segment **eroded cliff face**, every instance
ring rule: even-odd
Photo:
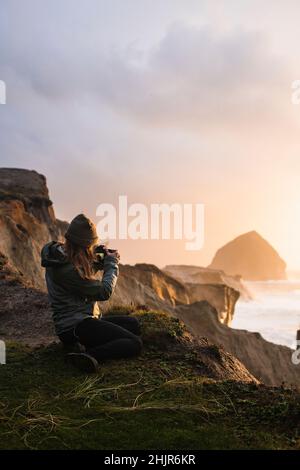
[[[10,263],[23,275],[25,279],[33,285],[44,288],[44,274],[40,264],[40,251],[43,245],[53,239],[60,239],[65,226],[63,222],[56,220],[52,203],[49,196],[45,177],[34,171],[15,169],[0,168],[0,251],[8,257]]]
[[[177,306],[173,313],[186,324],[189,330],[194,336],[199,338],[205,336],[209,341],[222,347],[241,361],[251,373],[259,380],[270,386],[280,386],[284,383],[289,386],[295,386],[300,389],[300,365],[293,365],[292,358],[293,351],[287,347],[274,344],[263,339],[259,333],[249,332],[245,330],[240,330],[232,329],[218,321],[218,313],[208,302],[198,302],[188,306]]]
[[[148,264],[136,264],[135,266],[123,265],[120,266],[120,274],[115,292],[109,306],[116,304],[121,305],[126,305],[130,304],[139,305],[147,305],[165,311],[171,312],[173,308],[178,305],[190,304],[196,301],[207,300],[217,310],[219,320],[223,323],[230,324],[234,314],[234,307],[239,295],[238,291],[224,284],[198,284],[184,283],[156,267],[156,266]]]
[[[244,300],[251,300],[252,297],[251,293],[239,275],[229,275],[220,269],[212,269],[198,266],[186,265],[168,265],[162,270],[185,284],[206,285],[225,285],[240,293],[240,298]]]
[[[231,324],[234,314],[235,305],[238,300],[241,294],[236,290],[224,284],[186,284],[189,292],[190,298],[190,303],[206,300],[213,307],[215,308],[218,313],[218,320],[223,323],[229,326]]]
[[[154,265],[148,264],[137,264],[133,266],[127,265],[121,265],[120,270],[120,280],[125,279],[125,283],[130,279],[134,279],[144,286],[150,288],[154,293],[156,298],[172,306],[179,304],[187,304],[190,302],[188,293],[186,288],[183,284],[172,277],[166,274]],[[132,292],[132,299],[134,299],[134,292]]]
[[[174,277],[184,284],[188,292],[189,298],[189,303],[206,300],[217,310],[220,322],[225,324],[230,325],[234,315],[235,305],[239,298],[245,300],[249,300],[253,297],[240,276],[232,276],[228,275],[221,270],[216,270],[197,266],[185,265],[169,265],[164,268],[164,273]]]

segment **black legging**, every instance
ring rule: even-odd
[[[104,359],[114,359],[130,357],[140,354],[142,347],[142,341],[139,337],[140,331],[140,325],[136,318],[127,316],[108,315],[100,319],[92,318],[88,318],[82,321],[72,330],[61,334],[59,337],[64,344],[69,345],[78,341],[86,347],[87,352],[100,361]]]

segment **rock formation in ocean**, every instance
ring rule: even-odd
[[[222,270],[231,275],[240,275],[243,279],[253,281],[276,280],[286,279],[286,264],[281,258],[274,248],[263,238],[255,231],[251,231],[240,236],[231,241],[217,251],[209,268]]]

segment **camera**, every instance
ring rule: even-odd
[[[105,256],[111,253],[115,253],[118,251],[114,249],[110,249],[105,245],[100,245],[95,248],[95,254],[102,260],[103,260]]]

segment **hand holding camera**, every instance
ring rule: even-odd
[[[100,245],[95,248],[95,250],[96,256],[102,260],[102,262],[107,255],[115,257],[118,261],[120,258],[120,256],[118,250],[113,249],[109,249],[106,245]]]

